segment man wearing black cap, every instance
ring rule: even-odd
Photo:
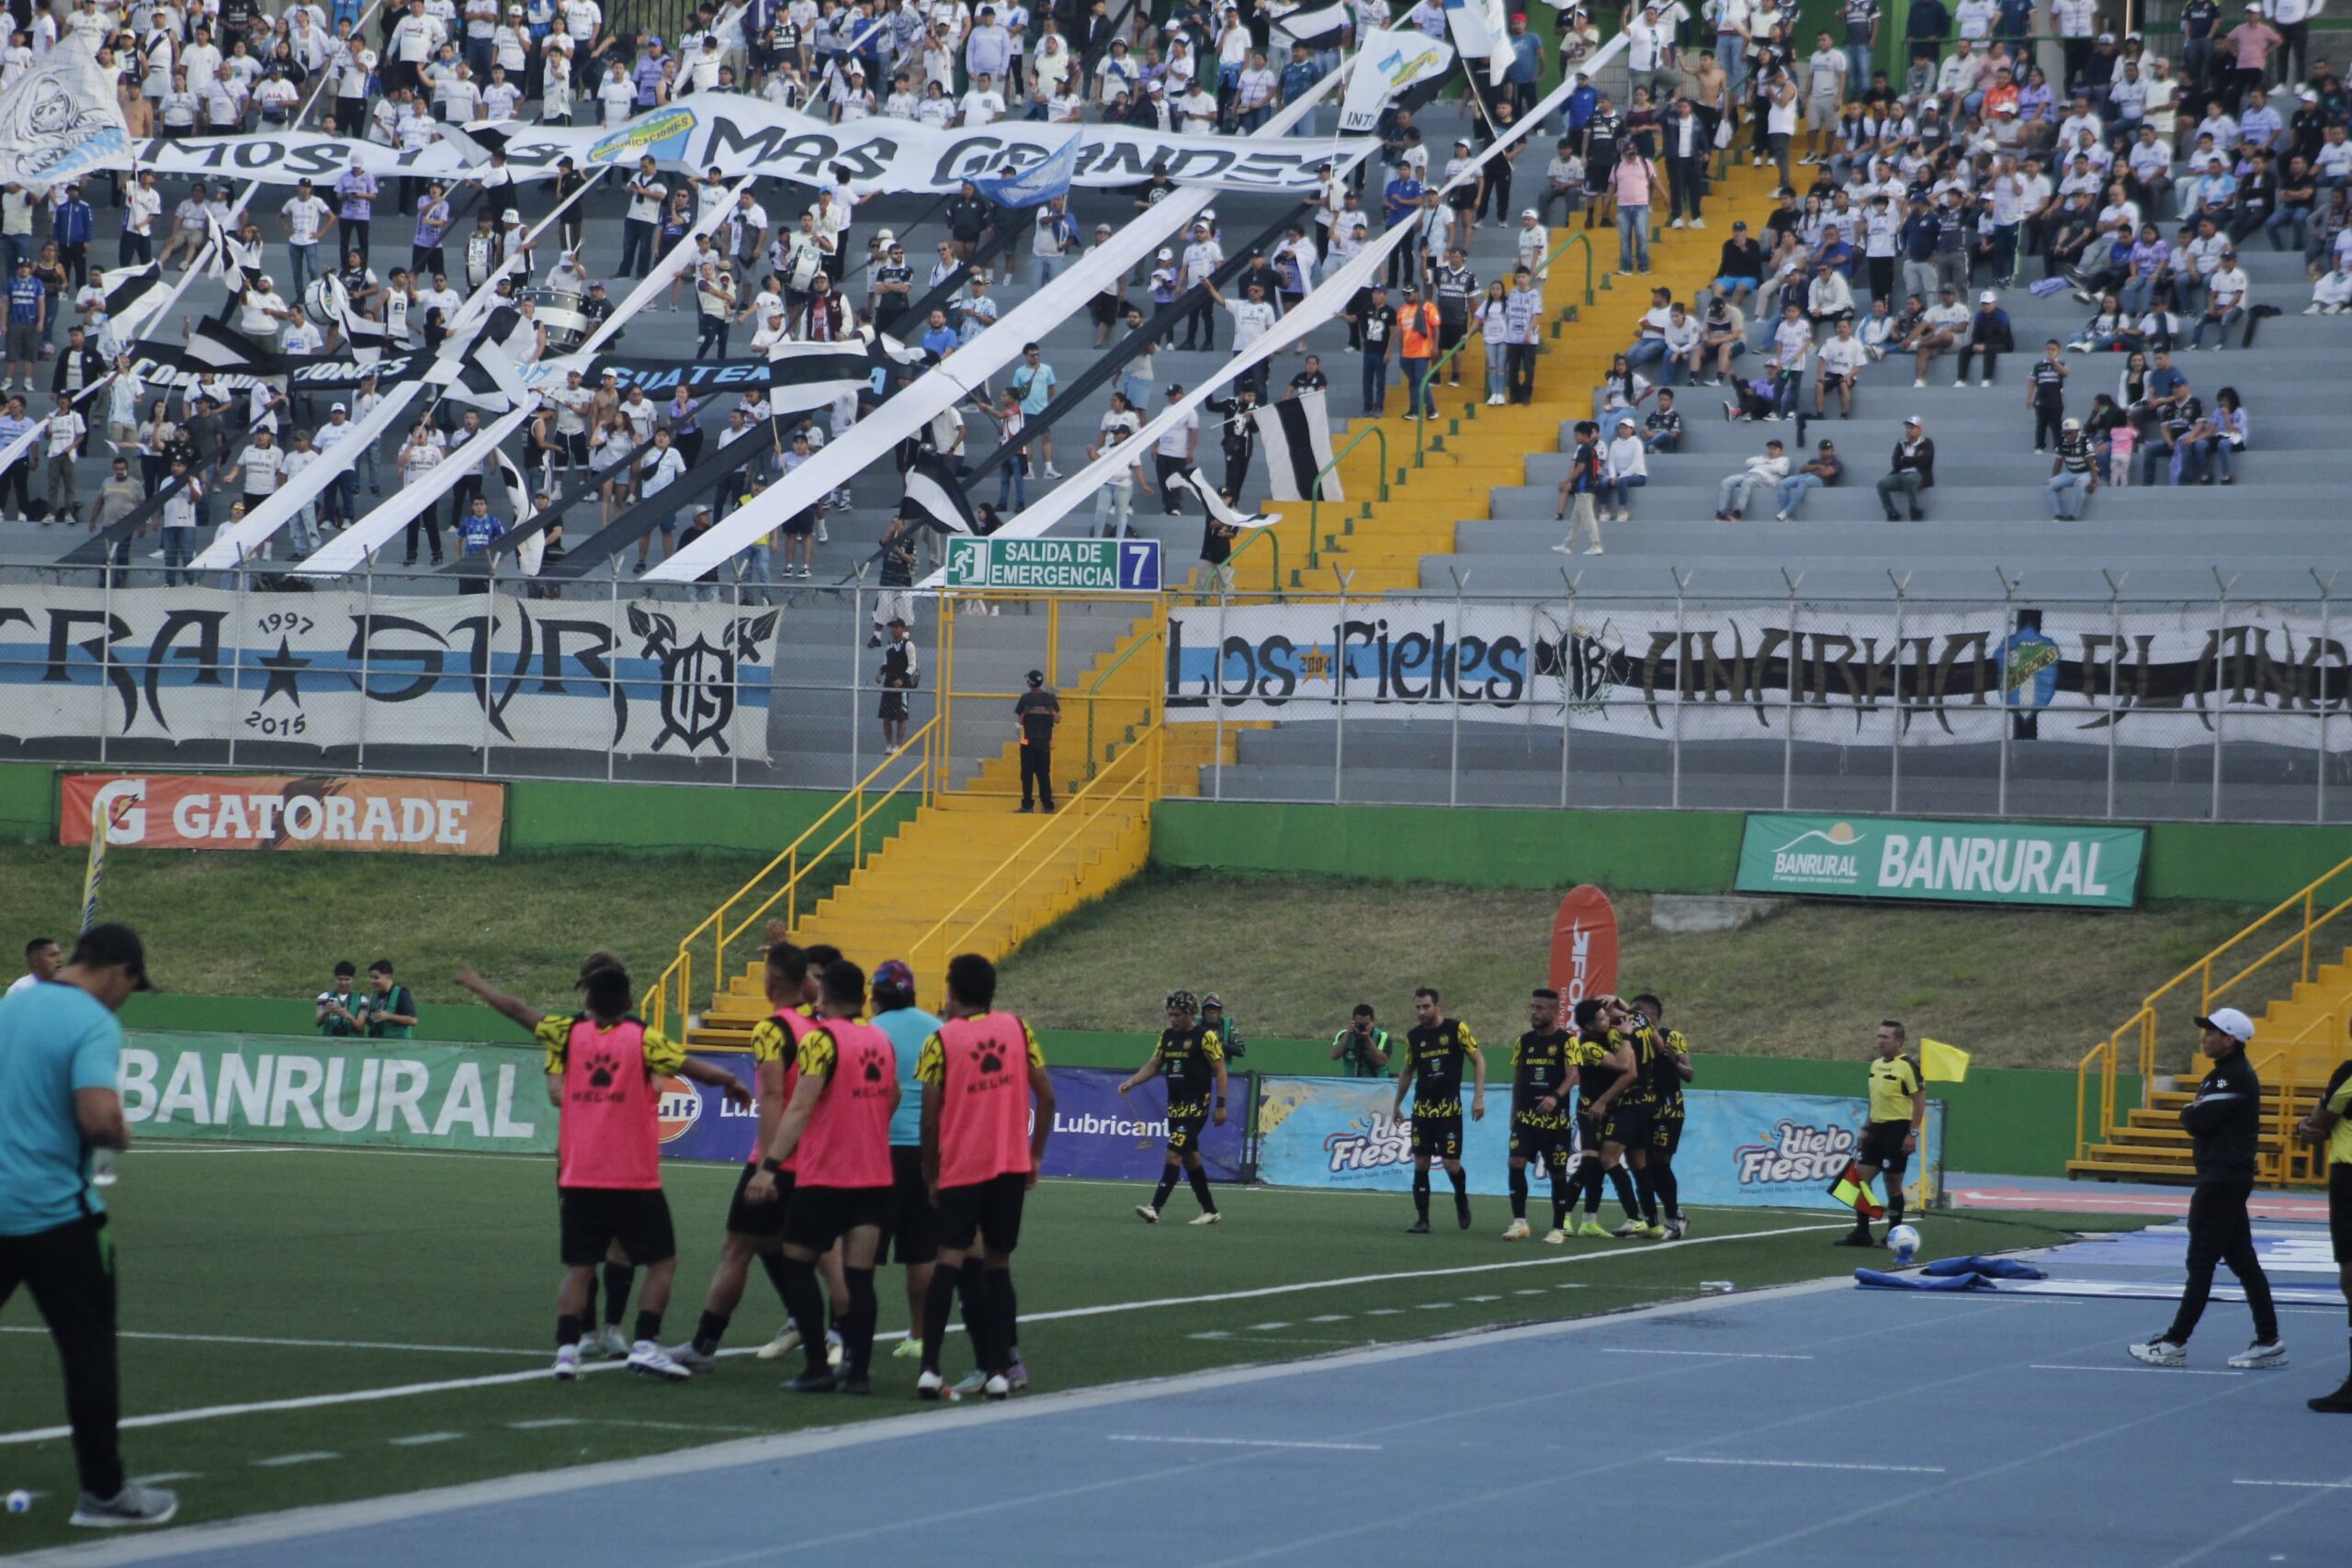
[[[1023,799],[1019,810],[1028,814],[1039,804],[1047,815],[1055,811],[1051,776],[1052,735],[1061,715],[1057,694],[1046,687],[1044,671],[1031,669],[1026,677],[1027,689],[1015,702],[1015,715],[1021,729],[1020,765]]]
[[[2213,1064],[2178,1120],[2191,1140],[2196,1182],[2187,1214],[2188,1244],[2185,1289],[2171,1326],[2156,1338],[2128,1347],[2134,1359],[2162,1368],[2185,1365],[2187,1346],[2207,1304],[2217,1263],[2226,1263],[2242,1287],[2254,1320],[2255,1340],[2247,1349],[2228,1359],[2229,1367],[2240,1370],[2284,1368],[2288,1363],[2271,1289],[2255,1247],[2247,1205],[2257,1172],[2257,1147],[2263,1134],[2262,1086],[2245,1053],[2254,1034],[2254,1022],[2239,1009],[2222,1008],[2195,1021],[2201,1032],[2201,1053]]]
[[[178,1502],[174,1493],[128,1483],[117,1440],[119,1407],[112,1247],[104,1204],[89,1178],[94,1149],[125,1150],[131,1140],[116,1082],[122,1032],[115,1015],[132,991],[149,989],[141,939],[127,926],[107,923],[85,931],[56,976],[0,1001],[0,1306],[25,1284],[49,1326],[61,1356],[81,1495],[70,1522],[88,1528],[161,1524],[174,1517]]]

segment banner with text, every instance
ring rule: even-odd
[[[1999,605],[1903,608],[1655,602],[1393,600],[1364,606],[1241,604],[1174,606],[1170,613],[1165,671],[1170,722],[1330,720],[1344,705],[1360,716],[1523,725],[1645,738],[1698,738],[1690,723],[1705,715],[1705,739],[1796,737],[1815,743],[1888,745],[1899,730],[1905,746],[2042,740],[2109,743],[2160,750],[2211,745],[2221,721],[2264,720],[2232,731],[2233,743],[2320,744],[2323,715],[2344,715],[2352,694],[2352,656],[2315,607],[2261,605],[2098,608],[2023,611]],[[2334,724],[2324,738],[2330,750],[2352,750],[2352,725]]]
[[[1856,1148],[1868,1101],[1858,1099],[1687,1090],[1685,1131],[1674,1165],[1685,1203],[1838,1210],[1826,1190]],[[1268,1077],[1259,1104],[1259,1176],[1272,1185],[1408,1191],[1413,1168],[1410,1118],[1393,1115],[1395,1083],[1355,1079]],[[1508,1193],[1509,1092],[1507,1082],[1490,1090],[1486,1118],[1464,1121],[1463,1159],[1471,1190],[1485,1196]],[[1921,1161],[1933,1183],[1940,1180],[1942,1121],[1941,1102],[1931,1101]]]
[[[1165,1083],[1156,1079],[1122,1098],[1116,1091],[1125,1071],[1093,1068],[1051,1067],[1057,1107],[1042,1175],[1151,1182],[1163,1168],[1167,1130]],[[665,1080],[659,1113],[664,1157],[741,1162],[756,1140],[755,1112],[728,1104],[721,1089],[682,1079]],[[1201,1150],[1211,1180],[1224,1182],[1239,1179],[1250,1087],[1249,1075],[1236,1074],[1231,1079],[1228,1120],[1204,1129]],[[738,1052],[696,1055],[752,1087],[752,1057]]]
[[[2129,909],[2136,903],[2146,834],[2143,828],[2105,828],[1751,814],[1746,819],[1736,884],[1737,891],[1869,898],[1915,899]]]
[[[1053,1067],[1049,1069],[1057,1100],[1054,1128],[1046,1146],[1043,1175],[1153,1182],[1162,1174],[1168,1132],[1165,1081],[1157,1077],[1122,1098],[1116,1087],[1128,1074],[1115,1069]],[[1250,1075],[1237,1073],[1230,1077],[1227,1121],[1221,1126],[1212,1122],[1200,1135],[1203,1163],[1212,1182],[1239,1180],[1252,1088]]]
[[[487,167],[490,145],[503,145],[510,175],[524,180],[553,178],[563,157],[585,170],[616,165],[633,171],[640,156],[700,175],[716,165],[728,179],[753,174],[816,186],[841,168],[861,190],[952,191],[967,179],[1015,173],[1061,152],[1070,137],[1066,128],[1015,121],[944,130],[885,116],[835,124],[743,94],[697,93],[679,104],[650,110],[611,128],[570,129],[505,121],[450,132],[431,146],[404,152],[364,141],[302,132],[150,141],[139,148],[139,164],[166,177],[217,176],[288,186],[306,178],[330,185],[356,161],[379,175],[461,177]],[[1237,190],[1306,190],[1317,186],[1325,163],[1350,164],[1371,151],[1372,142],[1171,133],[1091,123],[1079,129],[1073,184],[1083,186],[1137,186],[1162,174],[1176,182]]]
[[[109,810],[108,844],[160,849],[223,850],[323,850],[488,856],[500,852],[505,786],[491,782],[330,776],[70,773],[63,778],[59,842],[71,846],[89,843],[95,807],[103,803]]]
[[[398,1040],[332,1040],[136,1031],[127,1036],[118,1077],[126,1117],[141,1138],[252,1141],[516,1153],[551,1153],[556,1146],[557,1113],[548,1101],[541,1055],[535,1048],[423,1043]]]
[[[307,595],[248,594],[211,588],[69,589],[22,583],[0,586],[0,738],[21,739],[268,740],[327,750],[362,744],[503,746],[754,761],[766,758],[770,665],[779,611],[704,604],[528,600],[497,596],[372,596],[363,589],[333,588]]]

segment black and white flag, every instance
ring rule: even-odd
[[[1306,45],[1310,50],[1339,47],[1340,30],[1348,19],[1348,7],[1340,3],[1312,9],[1303,6],[1273,18],[1270,25],[1271,39],[1277,48],[1285,51],[1293,41]]]
[[[1271,499],[1295,501],[1317,499],[1331,502],[1345,500],[1333,457],[1325,391],[1312,390],[1258,408],[1252,414],[1267,461]]]
[[[919,453],[904,477],[904,491],[899,510],[910,521],[933,527],[942,533],[969,535],[977,533],[977,520],[967,497],[944,461],[931,452]]]
[[[160,266],[151,262],[132,266],[113,268],[107,273],[106,313],[119,338],[162,306],[170,295],[171,284],[162,277]]]
[[[1222,525],[1244,530],[1268,526],[1280,522],[1282,514],[1261,513],[1245,515],[1236,511],[1198,467],[1194,466],[1169,474],[1166,482],[1171,491],[1189,492],[1201,500],[1208,520]]]
[[[285,357],[275,349],[226,324],[216,317],[204,317],[193,322],[185,349],[178,355],[185,367],[242,373],[258,377],[273,377],[286,374],[289,368]]]

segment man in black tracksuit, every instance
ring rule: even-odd
[[[2188,1213],[2188,1242],[2186,1287],[2172,1326],[2159,1337],[2129,1347],[2134,1359],[2151,1365],[2175,1367],[2185,1364],[2187,1345],[2206,1305],[2217,1263],[2226,1263],[2245,1290],[2255,1322],[2255,1343],[2228,1362],[2234,1369],[2268,1369],[2288,1364],[2270,1287],[2256,1253],[2247,1206],[2256,1174],[2256,1147],[2262,1115],[2261,1085],[2245,1051],[2253,1035],[2253,1022],[2238,1009],[2221,1009],[2196,1021],[2203,1032],[2202,1049],[2213,1064],[2179,1119],[2193,1141],[2196,1184]]]

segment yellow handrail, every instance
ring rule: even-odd
[[[2346,859],[2281,902],[2145,998],[2140,1009],[2111,1033],[2098,1068],[2102,1074],[2103,1125],[2113,1129],[2116,1080],[2129,1046],[2141,1076],[2143,1104],[2152,1089],[2163,1029],[2159,1005],[2195,980],[2198,1016],[2209,1015],[2217,1001],[2292,949],[2298,953],[2297,984],[2312,977],[2312,935],[2352,907],[2352,895],[2321,911],[2321,890],[2352,871],[2352,859]],[[2294,927],[2259,955],[2217,983],[2214,975],[2219,962],[2282,920],[2292,919]],[[2305,1043],[2321,1026],[2342,1027],[2341,1007],[2301,1030],[2290,1044]],[[2090,1071],[2096,1049],[2078,1066],[2078,1074]]]
[[[2076,1143],[2075,1158],[2088,1159],[2093,1134],[2085,1125],[2093,1061],[2111,1057],[2112,1050],[2109,1043],[2102,1042],[2091,1047],[2078,1064],[2075,1115]],[[2112,1124],[2113,1074],[2102,1072],[2099,1076],[2101,1096],[2096,1125],[2101,1137]]]
[[[1416,437],[1415,468],[1425,466],[1426,432],[1430,418],[1422,412],[1432,402],[1439,374],[1449,362],[1457,359],[1473,340],[1466,333],[1463,339],[1430,361],[1418,390],[1408,379],[1408,416],[1413,419]]]
[[[1589,235],[1579,231],[1546,255],[1539,269],[1539,274],[1547,273],[1553,264],[1573,246],[1581,244],[1584,248],[1585,284],[1584,290],[1584,303],[1589,307],[1594,304],[1596,296],[1593,282],[1594,259]]]
[[[933,791],[933,750],[943,722],[936,714],[878,763],[777,855],[680,941],[677,957],[640,1000],[640,1014],[652,1028],[662,1028],[673,998],[683,1021],[691,1014],[694,945],[707,932],[711,933],[712,982],[724,976],[726,949],[784,900],[786,926],[796,925],[800,881],[827,862],[846,842],[852,842],[853,869],[862,867],[865,854],[865,826],[913,784],[921,805],[929,805]],[[728,916],[737,906],[753,895],[780,866],[788,867],[786,881],[729,929]],[[818,850],[803,851],[846,807],[853,818]],[[896,769],[897,780],[875,793],[883,775]],[[919,753],[911,768],[908,764],[910,753]]]
[[[1046,817],[978,885],[910,945],[910,957],[918,974],[944,976],[948,958],[1054,862],[1051,848],[1042,843],[1049,835],[1074,841],[1111,807],[1133,795],[1146,806],[1154,798],[1160,773],[1164,725],[1155,721],[1097,776],[1088,781],[1055,813]],[[1025,868],[983,911],[965,919],[967,910],[1003,876],[1015,868]],[[1130,779],[1114,788],[1110,782],[1116,770],[1137,757],[1145,763]]]
[[[1368,438],[1376,440],[1379,448],[1378,501],[1389,500],[1389,479],[1387,446],[1385,430],[1377,423],[1368,423],[1339,449],[1331,462],[1319,468],[1314,478],[1310,506],[1308,570],[1319,563],[1319,511],[1323,478],[1336,470],[1356,446]],[[1272,539],[1274,554],[1272,591],[1276,598],[1285,597],[1281,570],[1281,546],[1273,527],[1255,531],[1227,561],[1229,570],[1261,536]]]
[[[1156,626],[1119,654],[1090,684],[1083,695],[1088,699],[1087,715],[1087,777],[1091,780],[1097,773],[1094,718],[1101,686],[1141,649],[1162,640],[1162,629]],[[1146,698],[1148,713],[1149,709],[1149,700]]]

